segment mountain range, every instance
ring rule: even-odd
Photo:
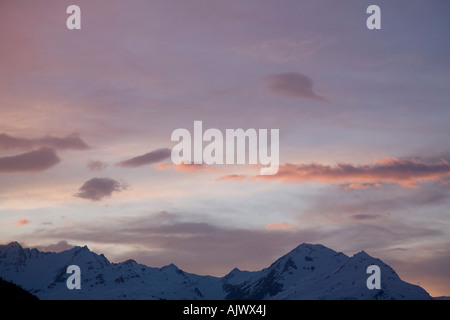
[[[119,263],[112,263],[102,254],[98,254],[89,250],[87,246],[74,248],[57,253],[51,252],[42,252],[36,249],[24,248],[16,241],[5,245],[0,245],[0,277],[16,284],[41,299],[48,300],[96,299],[107,300],[115,299],[190,300],[297,300],[301,299],[322,300],[348,299],[363,300],[398,300],[427,300],[433,298],[421,287],[402,281],[395,271],[381,260],[374,258],[362,251],[350,257],[319,244],[302,244],[280,258],[268,267],[258,271],[242,271],[236,268],[224,277],[205,276],[186,272],[171,264],[157,269],[129,260]],[[69,276],[66,269],[71,265],[78,265],[81,271],[81,289],[68,290],[66,283]],[[369,265],[377,265],[381,272],[381,289],[368,289],[366,283],[369,276],[366,272]]]

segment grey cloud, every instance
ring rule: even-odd
[[[74,241],[140,247],[140,251],[127,252],[120,256],[112,257],[118,261],[130,258],[154,267],[174,263],[186,271],[204,274],[224,275],[235,267],[248,270],[256,270],[266,267],[282,255],[304,242],[323,244],[337,250],[350,250],[354,252],[370,249],[374,250],[394,245],[400,246],[406,242],[442,237],[442,233],[435,229],[424,227],[415,228],[402,221],[393,221],[379,225],[378,220],[371,220],[342,225],[330,230],[326,228],[295,229],[288,232],[281,230],[254,229],[239,227],[226,227],[198,221],[186,221],[186,216],[170,213],[162,213],[149,217],[116,217],[100,225],[79,225],[75,228],[60,230],[41,230],[33,234],[33,237],[58,238],[70,239]]]
[[[313,89],[313,82],[311,78],[303,74],[299,73],[283,73],[279,74],[274,74],[266,76],[265,79],[268,84],[268,89],[273,93],[287,97],[294,98],[308,99],[313,100],[325,102],[328,101],[323,97],[316,94]]]
[[[78,193],[74,194],[77,197],[94,201],[99,201],[106,197],[110,197],[113,192],[119,192],[126,189],[127,187],[125,184],[109,178],[92,178],[84,183],[80,188]]]
[[[54,166],[60,162],[60,160],[53,149],[47,148],[43,148],[38,150],[25,153],[18,155],[0,158],[0,173],[27,172],[37,172],[45,170],[50,168]]]
[[[132,168],[133,168],[160,162],[167,159],[171,156],[171,149],[165,148],[161,148],[140,156],[135,157],[121,162],[116,165],[123,167]]]
[[[41,229],[23,237],[35,241],[41,239],[70,239],[77,242],[107,245],[121,245],[132,250],[117,254],[103,252],[111,260],[117,262],[132,258],[141,263],[154,267],[159,267],[172,263],[189,272],[222,276],[228,273],[235,267],[245,270],[259,270],[268,266],[278,258],[302,243],[320,243],[349,255],[364,250],[372,254],[376,251],[383,254],[373,254],[388,263],[384,258],[392,256],[384,252],[385,248],[398,247],[415,242],[428,241],[432,238],[441,239],[443,235],[440,231],[425,227],[413,227],[406,221],[394,221],[380,225],[379,221],[359,223],[335,227],[331,231],[325,227],[291,231],[223,227],[203,222],[185,221],[182,215],[163,212],[154,216],[146,217],[115,217],[98,224],[79,224],[75,227],[62,229]],[[441,249],[427,250],[429,255],[437,258]],[[448,266],[449,256],[445,256],[443,265]],[[398,261],[391,265],[395,270],[399,264]],[[437,272],[443,273],[448,271],[441,268]],[[139,246],[139,250],[131,249]]]
[[[75,150],[85,150],[90,148],[79,136],[75,134],[69,135],[63,138],[48,136],[40,138],[35,139],[23,138],[14,137],[7,134],[0,134],[0,150],[12,150],[14,149],[27,150],[35,148],[47,147],[59,150],[64,150],[68,149]]]
[[[55,244],[51,244],[46,246],[33,246],[37,249],[41,251],[48,252],[59,252],[71,249],[75,246],[68,243],[67,241],[63,240]]]
[[[101,171],[107,168],[108,166],[108,164],[98,160],[94,161],[89,161],[86,166],[89,171]]]
[[[394,185],[387,185],[383,188],[374,189],[369,193],[360,190],[357,196],[341,189],[316,196],[311,196],[306,200],[311,204],[309,208],[305,210],[305,214],[312,216],[320,215],[334,220],[342,219],[346,222],[349,215],[354,219],[359,220],[369,219],[369,217],[380,219],[388,219],[391,212],[399,215],[426,209],[439,207],[444,208],[448,207],[450,203],[450,189],[448,185],[443,185],[436,181],[432,181],[423,184],[423,188],[419,189],[404,189]]]
[[[382,216],[378,214],[357,214],[352,216],[352,218],[356,220],[371,220],[381,218]]]

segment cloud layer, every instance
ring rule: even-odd
[[[248,270],[261,269],[303,242],[324,244],[336,249],[349,248],[348,243],[353,243],[355,251],[361,248],[359,242],[363,242],[365,250],[372,250],[392,245],[433,238],[438,238],[443,236],[438,230],[424,226],[420,227],[410,226],[408,222],[397,219],[386,220],[382,225],[377,221],[371,222],[375,218],[358,216],[348,223],[335,224],[331,230],[324,226],[315,228],[300,228],[288,223],[269,223],[264,228],[254,229],[242,227],[227,227],[199,221],[188,221],[182,214],[165,212],[145,217],[115,217],[103,225],[89,224],[80,224],[71,228],[46,230],[41,229],[30,237],[49,237],[55,239],[70,239],[75,242],[122,246],[128,249],[118,260],[133,258],[140,262],[154,267],[174,263],[187,271],[206,274],[223,275],[235,267]],[[376,243],[372,242],[373,237],[380,239]]]
[[[297,233],[278,228],[259,229],[255,230],[244,228],[229,228],[204,222],[192,221],[185,221],[181,215],[170,213],[162,213],[156,216],[142,217],[116,217],[101,225],[94,224],[78,225],[72,228],[47,230],[43,229],[33,235],[39,237],[48,232],[47,236],[56,239],[70,239],[71,242],[108,244],[127,246],[131,244],[135,249],[137,244],[141,248],[134,253],[129,251],[123,255],[124,259],[135,258],[140,262],[154,267],[174,263],[188,271],[207,274],[224,275],[236,267],[247,269],[261,268],[266,266],[284,253],[303,242],[317,241],[317,233],[309,231]],[[116,260],[123,260],[116,256]]]
[[[366,189],[370,187],[379,187],[380,182],[396,183],[405,187],[411,188],[416,187],[418,182],[444,179],[450,176],[450,166],[446,161],[436,164],[426,164],[417,160],[405,160],[393,158],[387,158],[370,165],[357,165],[341,163],[334,166],[324,165],[319,163],[303,164],[287,164],[280,166],[278,173],[273,176],[263,176],[257,177],[258,179],[271,180],[277,179],[287,183],[299,183],[311,181],[315,181],[327,183],[344,183],[343,189]]]

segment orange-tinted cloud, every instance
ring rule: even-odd
[[[371,165],[357,165],[341,163],[331,166],[318,163],[304,164],[287,164],[280,166],[278,173],[272,176],[258,176],[257,179],[272,180],[280,180],[286,183],[300,183],[314,181],[326,183],[346,183],[353,188],[362,188],[372,186],[377,186],[382,182],[396,183],[404,187],[412,188],[416,187],[418,182],[444,179],[450,176],[450,165],[445,161],[435,164],[428,164],[415,160],[405,160],[393,158],[388,158],[376,161]]]
[[[17,226],[23,226],[29,223],[30,223],[30,221],[26,219],[21,219],[23,220],[18,220],[16,223]]]
[[[265,226],[266,231],[267,230],[279,230],[290,231],[294,230],[294,226],[290,224],[286,223],[270,223]]]
[[[179,171],[184,171],[193,172],[204,171],[214,172],[218,171],[209,166],[201,164],[186,164],[182,163],[177,165],[166,163],[162,163],[156,166],[156,168],[160,170],[169,169],[171,169]]]
[[[230,174],[232,175],[228,175],[222,176],[216,179],[216,181],[224,181],[228,180],[241,181],[247,178],[247,176],[246,175]]]
[[[375,188],[379,188],[383,185],[379,183],[347,183],[345,184],[340,185],[340,188],[343,190],[357,190]]]

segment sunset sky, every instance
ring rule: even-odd
[[[130,258],[156,268],[172,263],[188,272],[223,276],[237,266],[240,270],[260,270],[303,242],[319,243],[351,256],[362,250],[392,266],[403,280],[420,285],[433,296],[450,295],[450,1],[441,0],[415,1],[309,0],[188,0],[108,0],[40,1],[0,0],[0,244],[17,241],[24,246],[59,252],[75,245],[86,246],[116,263]],[[192,131],[195,120],[203,121],[203,128],[232,129],[280,129],[280,167],[277,176],[259,176],[259,165],[173,165],[170,158],[172,132],[179,127]],[[81,7],[81,30],[66,29],[67,7],[73,3]],[[381,7],[381,30],[368,30],[366,8],[373,3]]]

